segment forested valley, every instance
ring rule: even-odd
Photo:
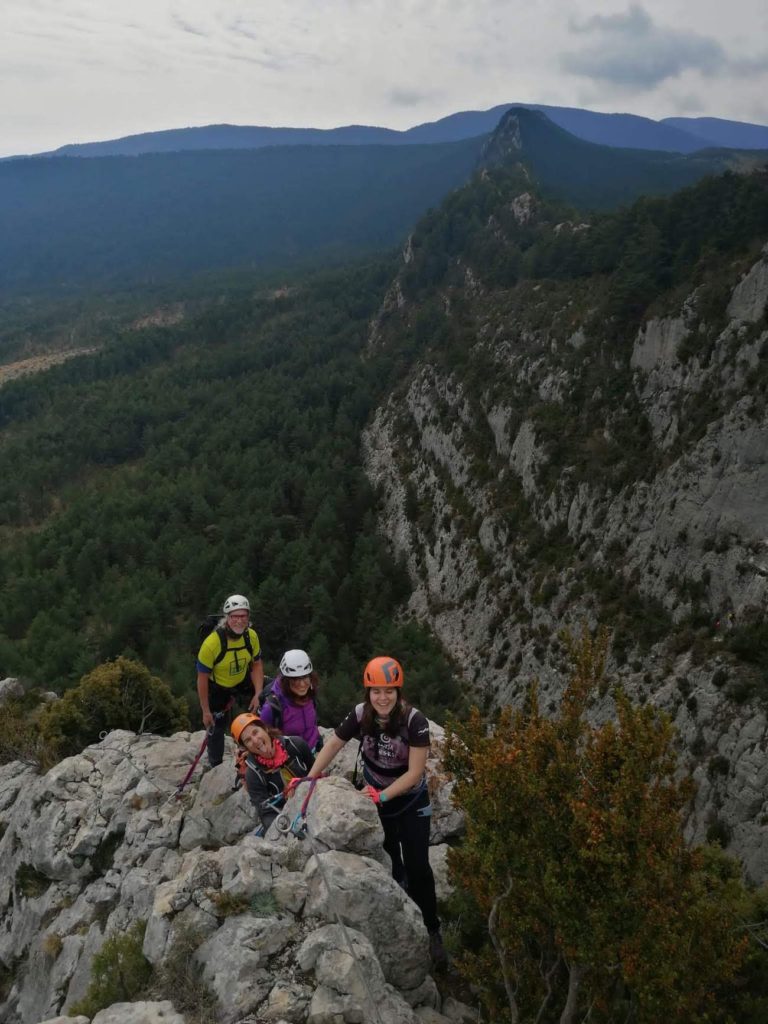
[[[178,694],[192,694],[198,622],[233,590],[249,593],[268,668],[292,645],[309,648],[323,678],[323,718],[332,722],[355,692],[362,664],[372,651],[396,647],[408,665],[414,695],[436,715],[457,702],[457,682],[441,651],[422,627],[394,621],[397,608],[408,592],[408,580],[375,527],[376,498],[361,469],[358,435],[372,408],[398,370],[391,360],[362,357],[369,323],[391,278],[391,264],[386,261],[301,279],[285,293],[268,290],[214,302],[189,323],[120,334],[98,354],[76,359],[45,374],[10,382],[3,388],[0,422],[2,572],[0,663],[4,674],[16,674],[59,691],[104,660],[121,655],[135,657],[169,680]]]

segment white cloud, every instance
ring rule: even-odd
[[[718,75],[717,107],[704,112],[754,121],[768,89],[764,60],[749,41],[768,37],[765,0],[733,0],[724,11],[718,0],[698,0],[695,32],[690,27],[690,0],[651,0],[627,9],[626,0],[601,5],[599,14],[583,0],[542,0],[522,7],[500,0],[177,0],[60,0],[3,0],[0,14],[0,147],[3,153],[41,151],[66,143],[187,125],[225,122],[328,127],[351,122],[404,128],[463,109],[480,109],[515,100],[566,105],[587,104],[603,110],[616,109],[618,88],[626,110],[659,117],[678,112],[674,96],[711,96],[706,80]]]
[[[626,12],[608,16],[596,15],[582,22],[574,21],[571,26],[575,35],[587,35],[591,41],[579,50],[563,54],[562,67],[571,73],[622,87],[649,89],[670,78],[676,78],[685,70],[691,68],[710,74],[718,73],[727,61],[725,53],[718,42],[694,32],[678,30],[657,26],[642,6],[632,5]]]

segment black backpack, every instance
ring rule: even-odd
[[[283,716],[282,705],[276,693],[274,693],[273,688],[276,678],[276,676],[270,680],[265,680],[263,687],[259,695],[259,712],[267,703],[273,712],[273,727],[280,730],[282,727]]]
[[[207,615],[199,625],[197,630],[199,641],[204,641],[211,633],[216,632],[219,638],[221,648],[214,661],[212,668],[219,664],[227,653],[228,647],[228,634],[226,628],[218,625],[221,618],[221,614]],[[242,635],[246,649],[252,661],[253,658],[253,649],[250,634],[250,625]]]

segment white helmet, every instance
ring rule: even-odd
[[[312,663],[308,655],[305,651],[298,649],[286,651],[280,662],[280,672],[283,677],[300,677],[308,675],[313,671]]]
[[[238,594],[234,594],[227,598],[223,605],[223,612],[225,616],[237,610],[245,610],[250,612],[250,605],[248,600],[245,596]]]

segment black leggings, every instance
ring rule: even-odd
[[[440,926],[437,910],[434,876],[429,861],[429,840],[431,817],[431,803],[426,787],[416,800],[410,793],[379,806],[379,813],[385,836],[384,848],[391,858],[393,878],[399,883],[404,883],[409,896],[419,907],[428,931],[436,931]]]
[[[214,767],[223,761],[225,733],[229,717],[225,710],[231,700],[243,705],[247,708],[254,696],[254,689],[249,675],[235,687],[222,687],[209,679],[209,706],[214,718],[213,730],[208,737],[207,751],[209,761]]]

